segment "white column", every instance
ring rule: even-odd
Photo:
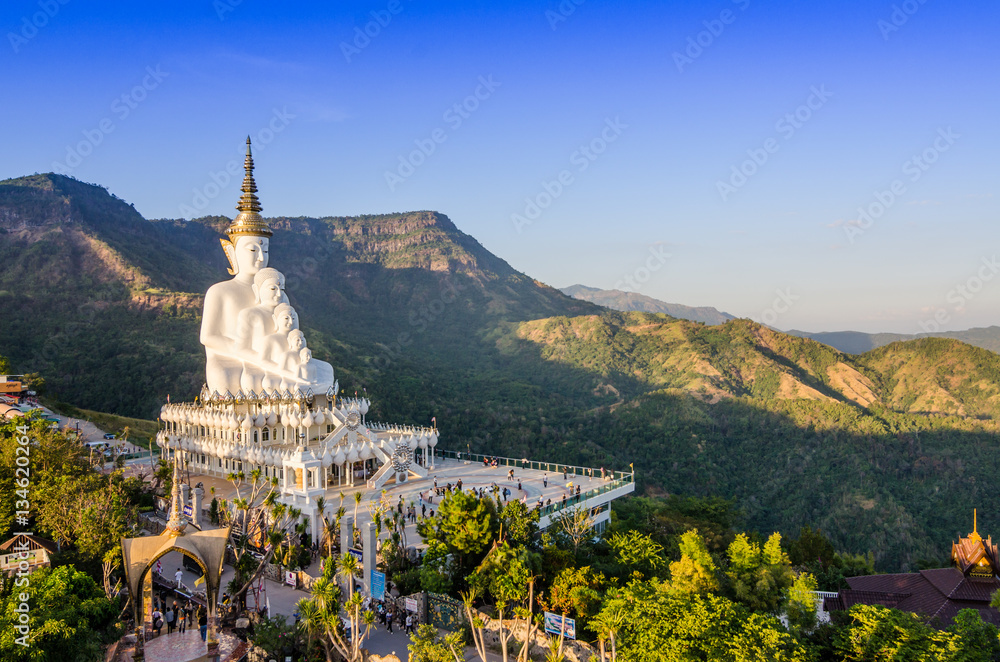
[[[371,595],[371,578],[372,572],[375,568],[377,547],[376,536],[376,527],[373,521],[367,522],[367,531],[364,539],[363,554],[363,582],[364,590],[366,595]]]

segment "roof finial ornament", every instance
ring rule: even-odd
[[[978,509],[974,508],[974,525],[973,532],[969,535],[969,539],[973,540],[978,542],[982,540],[981,536],[978,534],[977,525],[977,510]]]
[[[273,233],[259,213],[262,207],[256,194],[257,188],[253,175],[254,165],[251,150],[250,136],[247,140],[247,150],[244,163],[245,169],[245,175],[241,189],[243,193],[236,208],[240,212],[227,230],[230,240],[234,243],[238,235],[248,235],[264,237],[270,237]]]
[[[188,524],[187,518],[183,511],[184,506],[181,494],[180,484],[179,459],[177,445],[174,448],[172,486],[171,495],[171,513],[166,528],[173,536],[182,535]]]
[[[235,246],[239,236],[271,237],[273,233],[260,214],[262,207],[256,194],[257,189],[253,174],[254,166],[251,149],[251,138],[247,136],[247,146],[245,160],[245,175],[241,189],[243,193],[235,208],[240,212],[226,231],[228,239],[219,239],[230,263],[229,275],[237,275],[238,268],[235,257]]]
[[[249,134],[246,141],[246,153],[244,165],[245,169],[245,175],[241,189],[243,193],[235,209],[241,212],[247,212],[258,213],[263,210],[256,195],[257,189],[253,175],[254,166],[251,149],[251,140]]]

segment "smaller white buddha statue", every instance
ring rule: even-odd
[[[255,297],[256,305],[240,311],[237,320],[234,350],[244,355],[242,375],[240,381],[243,392],[260,391],[265,374],[264,365],[264,354],[267,338],[275,332],[274,310],[283,300],[284,277],[278,270],[268,267],[260,270],[254,275],[252,290]]]

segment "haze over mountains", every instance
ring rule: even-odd
[[[878,333],[874,334],[853,331],[833,332],[808,332],[796,330],[787,331],[788,334],[813,339],[848,353],[858,354],[896,342],[932,337],[954,339],[995,352],[1000,352],[1000,325],[981,328],[973,328],[961,331],[911,334]]]
[[[680,304],[667,303],[639,293],[616,290],[604,290],[577,284],[560,289],[563,293],[569,296],[594,303],[615,310],[626,312],[648,312],[665,314],[676,318],[700,322],[711,325],[722,324],[736,317],[711,307],[693,307]]]
[[[853,331],[825,332],[812,332],[797,330],[784,331],[790,335],[812,339],[849,354],[861,354],[891,343],[929,337],[950,338],[1000,353],[1000,326],[992,326],[984,328],[973,328],[961,331],[912,334],[884,333],[868,333]],[[618,290],[605,290],[577,284],[561,289],[563,293],[578,299],[589,301],[608,308],[624,312],[651,312],[667,314],[673,317],[710,324],[721,324],[737,317],[710,307],[695,307],[664,302],[649,296]]]
[[[422,211],[378,216],[267,219],[274,231],[269,263],[286,274],[288,294],[316,357],[331,362],[346,394],[366,390],[375,405],[368,416],[426,424],[436,415],[444,447],[620,469],[634,462],[642,489],[697,495],[719,495],[737,501],[749,528],[795,534],[804,525],[821,528],[846,552],[874,552],[880,568],[898,570],[947,557],[950,541],[973,507],[994,500],[993,480],[1000,469],[1000,356],[954,339],[929,338],[892,344],[855,356],[742,319],[714,326],[651,312],[619,312],[568,296],[511,268],[438,212]],[[169,393],[174,401],[194,398],[203,383],[204,354],[198,340],[203,291],[228,275],[218,240],[230,221],[220,217],[150,221],[100,187],[50,173],[0,182],[0,348],[18,370],[42,372],[52,396],[89,409],[153,418]],[[984,512],[979,526],[998,531],[1000,515]]]

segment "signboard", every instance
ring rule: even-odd
[[[410,612],[417,612],[418,608],[417,601],[415,598],[406,597],[405,600],[405,609]]]
[[[371,596],[376,599],[380,600],[384,599],[386,579],[385,573],[373,569],[371,573]]]
[[[285,583],[295,588],[296,584],[296,573],[292,571],[285,571]]]
[[[194,516],[193,515],[193,508],[189,505],[185,505],[183,508],[184,515],[190,517]]]
[[[567,639],[575,639],[575,620],[568,618],[563,619],[562,615],[545,612],[544,617],[545,632],[557,635],[563,633]]]
[[[352,548],[348,548],[348,553],[355,557],[359,561],[357,562],[363,563],[363,551]]]

